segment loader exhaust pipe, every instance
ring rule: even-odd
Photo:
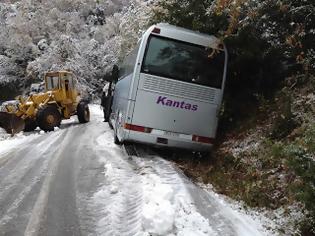
[[[19,117],[18,117],[14,114],[9,113],[5,112],[0,112],[0,127],[2,128],[8,133],[13,135],[20,132],[24,130],[25,126],[25,123],[23,119]]]

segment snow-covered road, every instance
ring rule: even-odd
[[[239,235],[244,236],[267,235],[261,225],[249,217],[234,210],[220,197],[213,192],[204,190],[191,182],[169,162],[163,159],[149,149],[138,145],[123,147],[113,144],[113,134],[107,124],[102,122],[102,112],[98,106],[91,106],[92,118],[90,123],[81,125],[74,119],[64,123],[60,129],[50,133],[36,132],[0,141],[0,235],[59,235],[109,235],[113,236],[150,235],[176,235],[180,236],[209,235]]]

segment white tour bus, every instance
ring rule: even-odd
[[[114,130],[115,143],[121,143],[128,141],[188,149],[198,151],[206,151],[210,150],[215,138],[220,108],[222,100],[227,68],[227,51],[225,47],[216,37],[165,24],[158,24],[149,28],[144,34],[136,47],[125,59],[119,69],[119,78],[115,87],[111,114],[109,121]]]

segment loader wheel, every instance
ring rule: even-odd
[[[37,127],[38,125],[35,119],[27,118],[25,120],[25,125],[24,132],[29,132],[34,131]]]
[[[45,131],[53,131],[54,129],[54,127],[59,127],[61,123],[62,118],[60,113],[57,108],[57,107],[51,105],[49,106],[44,106],[44,107],[39,109],[37,113],[37,122],[40,128]]]
[[[83,101],[82,101],[78,104],[77,109],[77,113],[78,119],[80,123],[86,123],[90,121],[90,113],[89,108],[87,103]]]

